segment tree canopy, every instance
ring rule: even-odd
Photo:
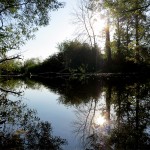
[[[58,47],[59,51],[58,53],[51,56],[37,65],[32,65],[35,63],[32,60],[27,63],[29,65],[24,65],[24,69],[26,73],[30,71],[39,72],[61,72],[65,70],[69,72],[141,72],[149,69],[150,59],[150,47],[149,43],[150,29],[150,16],[149,9],[150,5],[149,0],[133,0],[132,2],[129,0],[123,1],[125,0],[81,0],[81,4],[77,12],[75,12],[76,17],[75,24],[78,24],[82,32],[78,33],[84,37],[81,41],[79,37],[75,40],[62,42]],[[0,3],[0,63],[10,59],[19,58],[18,55],[7,59],[7,52],[11,50],[17,49],[28,40],[34,37],[34,32],[38,30],[39,27],[48,25],[50,20],[49,12],[56,10],[64,6],[64,3],[61,3],[56,0],[48,0],[44,1],[38,0],[18,0],[10,1],[2,0]],[[97,29],[95,26],[96,22],[104,23],[104,29],[97,35],[95,31]],[[98,48],[103,44],[105,54],[101,53],[102,48]],[[98,39],[99,36],[102,39]]]
[[[50,16],[49,11],[54,11],[64,6],[64,3],[61,3],[56,0],[43,0],[45,1],[37,0],[10,0],[12,1],[5,0],[1,0],[0,3],[0,58],[6,57],[6,52],[11,51],[9,50],[19,49],[20,46],[25,43],[25,41],[30,39],[34,36],[34,32],[37,31],[40,26],[44,26],[48,25],[50,20]]]
[[[132,0],[134,1],[126,0],[127,1],[121,0],[80,0],[82,5],[78,9],[83,11],[75,14],[78,22],[76,23],[80,23],[79,26],[79,30],[81,25],[81,23],[84,29],[81,29],[80,34],[84,30],[86,30],[89,34],[90,30],[86,27],[90,26],[93,30],[94,31],[98,29],[95,29],[94,24],[99,21],[105,24],[104,31],[99,33],[99,37],[103,37],[100,39],[95,41],[96,43],[94,44],[100,45],[101,42],[105,41],[105,50],[108,66],[111,64],[113,58],[114,59],[115,58],[117,63],[120,63],[122,61],[132,61],[135,63],[148,62],[148,60],[146,56],[150,57],[150,53],[148,48],[146,47],[150,47],[149,45],[150,25],[150,17],[149,12],[150,4],[149,0]],[[98,38],[94,34],[90,36],[87,34],[86,38],[83,40],[90,38]],[[90,22],[92,18],[96,18],[92,24]],[[88,20],[88,14],[92,14],[92,15]]]

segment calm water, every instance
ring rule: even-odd
[[[24,79],[26,80],[1,79],[0,88],[0,138],[1,142],[0,148],[4,148],[9,149],[7,145],[11,147],[16,147],[20,144],[22,149],[44,149],[37,144],[41,139],[49,136],[47,130],[38,122],[48,122],[52,127],[52,137],[56,136],[66,140],[68,144],[60,146],[65,150],[111,150],[111,149],[120,150],[124,149],[127,150],[136,150],[140,149],[145,150],[150,149],[150,83],[148,79],[111,79],[105,79],[93,78],[76,80],[78,79],[54,79]],[[32,146],[36,144],[40,147],[32,148]],[[53,149],[51,148],[44,148],[47,149]]]

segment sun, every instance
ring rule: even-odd
[[[101,17],[99,14],[95,14],[93,18],[93,22],[94,20],[93,25],[95,32],[100,33],[105,29],[106,25],[106,19]]]
[[[106,121],[105,117],[100,115],[99,116],[95,118],[95,124],[98,125],[103,125]]]
[[[93,27],[97,43],[97,44],[101,49],[102,51],[104,49],[105,45],[105,39],[104,41],[105,33],[106,23],[106,19],[101,17],[99,16],[101,15],[96,15],[94,20],[95,20],[93,23]]]

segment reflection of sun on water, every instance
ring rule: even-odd
[[[98,125],[103,125],[106,121],[105,117],[100,115],[99,116],[95,118],[95,124]]]

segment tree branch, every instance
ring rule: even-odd
[[[137,10],[143,9],[147,9],[150,5],[150,3],[146,5],[141,7],[130,9],[131,10],[122,11],[122,13],[131,12],[133,12]]]
[[[19,56],[21,55],[17,55],[17,56],[6,58],[0,60],[0,63],[11,60],[18,59],[23,59]]]
[[[0,10],[0,15],[3,11],[4,12],[8,9],[15,7],[19,7],[27,4],[30,2],[28,1],[24,3],[11,5],[12,4],[5,6],[6,7]],[[35,2],[31,2],[29,3],[34,3]]]
[[[8,93],[11,93],[19,96],[19,94],[20,96],[22,92],[21,91],[17,92],[5,89],[4,89],[0,87],[0,91]]]

